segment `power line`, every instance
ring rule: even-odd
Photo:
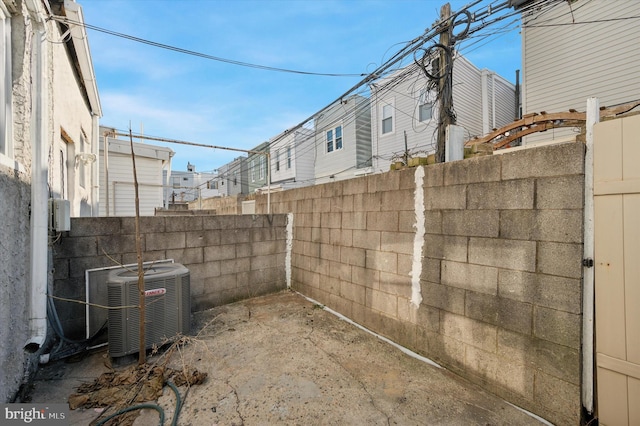
[[[361,77],[367,75],[364,73],[357,74],[335,73],[327,73],[303,71],[269,66],[257,64],[215,56],[153,41],[118,32],[93,25],[76,21],[60,16],[52,16],[49,18],[68,25],[75,25],[132,41],[175,52],[234,65],[264,70],[314,76],[339,77]]]

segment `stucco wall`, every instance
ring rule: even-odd
[[[286,288],[285,271],[286,215],[264,216],[243,215],[235,216],[209,216],[176,216],[140,217],[143,257],[144,261],[171,259],[186,266],[190,270],[192,310],[197,311]],[[122,264],[135,264],[137,260],[135,245],[135,222],[133,217],[71,218],[71,231],[53,246],[54,256],[54,296],[85,301],[85,270]],[[66,333],[73,337],[84,337],[85,327],[85,307],[81,304],[56,300],[56,306]]]
[[[30,192],[29,179],[23,173],[19,173],[0,165],[0,191],[2,202],[0,202],[0,215],[3,224],[0,228],[0,297],[2,304],[0,311],[0,389],[0,401],[5,402],[12,398],[20,386],[23,373],[24,352],[23,348],[28,338],[28,308],[30,276],[29,268],[30,250],[29,236],[30,232],[29,216]]]
[[[293,214],[292,287],[371,329],[438,362],[470,380],[556,424],[579,424],[580,412],[581,283],[584,147],[577,142],[388,173],[271,194],[272,212]],[[264,212],[267,197],[257,196],[256,211]]]

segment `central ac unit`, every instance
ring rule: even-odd
[[[190,329],[190,271],[180,263],[157,265],[146,267],[144,275],[145,299],[145,342],[147,350],[155,344],[161,344],[167,339],[179,334],[187,334]],[[137,267],[129,269],[117,269],[110,272],[107,281],[107,294],[109,310],[108,319],[108,332],[109,352],[112,357],[118,357],[139,352],[139,296]],[[112,308],[125,307],[120,309]]]

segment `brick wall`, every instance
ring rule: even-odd
[[[556,145],[377,175],[272,194],[271,200],[273,213],[293,213],[292,287],[379,333],[434,360],[512,402],[558,424],[578,424],[580,419],[581,301],[584,147],[580,143]],[[266,212],[266,197],[260,195],[255,203],[257,212]]]
[[[286,215],[243,215],[239,216],[190,216],[140,217],[143,257],[144,261],[171,259],[186,266],[190,271],[192,310],[197,311],[286,288],[285,269],[286,245]],[[133,217],[71,218],[71,231],[53,246],[54,256],[54,296],[81,300],[85,299],[85,270],[122,264],[135,264],[137,260],[135,245],[135,223]],[[85,309],[83,305],[55,300],[65,331],[74,337],[84,337],[85,323]]]

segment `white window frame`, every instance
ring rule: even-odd
[[[344,128],[341,123],[336,123],[330,127],[325,129],[324,134],[325,142],[324,140],[325,151],[327,154],[338,151],[343,149],[344,145]],[[337,136],[339,128],[340,137]]]
[[[0,161],[5,157],[9,160],[13,159],[13,135],[12,130],[13,126],[12,107],[12,70],[11,53],[12,49],[11,40],[11,27],[10,14],[1,1],[0,4],[0,75],[3,79],[0,83]],[[7,160],[7,163],[12,164],[13,162]]]
[[[388,101],[381,101],[379,108],[379,132],[381,136],[385,136],[390,135],[395,133],[396,124],[395,121],[395,98]],[[390,123],[391,129],[385,132],[385,122]],[[385,111],[388,111],[389,115],[385,117]]]
[[[262,155],[261,155],[259,159],[259,179],[262,180],[265,178],[265,170],[266,160],[266,156]]]
[[[291,169],[292,165],[292,149],[290,145],[288,146],[287,147],[287,169]]]
[[[280,171],[280,149],[276,150],[275,161],[275,171]]]
[[[255,182],[256,178],[256,172],[255,163],[255,159],[252,159],[250,162],[251,178],[251,182]]]
[[[425,122],[429,121],[433,119],[433,115],[434,103],[429,101],[423,101],[425,102],[420,102],[418,106],[418,121],[422,123]],[[428,106],[429,106],[430,115],[426,118],[423,117],[423,109]]]

